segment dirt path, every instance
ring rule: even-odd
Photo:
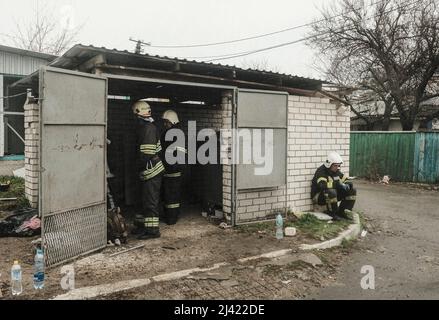
[[[367,217],[371,218],[370,225],[372,232],[367,235],[366,240],[358,243],[348,259],[337,272],[338,281],[323,289],[317,290],[306,298],[317,299],[439,299],[439,191],[428,191],[400,185],[392,185],[388,186],[361,182],[357,183],[359,194],[356,208],[364,212]],[[365,265],[373,266],[375,270],[375,290],[363,290],[360,285],[361,279],[365,274],[361,274],[360,269]]]

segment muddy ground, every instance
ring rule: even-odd
[[[196,208],[187,208],[185,217],[175,226],[161,225],[162,238],[144,241],[131,240],[125,247],[109,247],[101,252],[73,262],[76,274],[76,288],[111,283],[123,280],[148,278],[155,275],[197,267],[208,267],[220,262],[229,262],[230,266],[224,267],[211,274],[196,274],[180,280],[156,283],[143,287],[104,296],[98,299],[301,299],[428,298],[439,297],[436,276],[439,270],[437,225],[439,218],[439,193],[434,190],[426,190],[399,185],[381,185],[358,181],[359,196],[356,208],[364,213],[368,234],[354,243],[346,243],[341,247],[323,251],[315,251],[304,259],[298,258],[301,254],[298,249],[299,244],[316,242],[299,233],[296,237],[275,240],[274,227],[266,233],[241,231],[236,229],[220,229],[217,224],[209,222],[199,215]],[[0,260],[0,280],[3,284],[3,298],[9,299],[9,270],[13,260],[19,258],[23,261],[25,290],[19,299],[46,299],[65,293],[60,286],[60,267],[49,270],[45,290],[38,292],[32,289],[32,246],[29,239],[1,238],[0,255],[5,258]],[[283,260],[259,260],[246,263],[236,263],[237,259],[285,248],[292,248],[294,253]],[[376,269],[377,288],[372,292],[362,290],[360,284],[362,275],[360,271],[362,265],[373,265]],[[143,248],[118,255],[110,256],[116,253],[143,243]],[[321,261],[316,264],[310,263],[309,258],[313,261]]]
[[[185,209],[185,213],[177,225],[169,226],[161,223],[161,238],[143,241],[139,241],[132,235],[127,244],[120,247],[110,246],[99,253],[87,256],[72,263],[75,271],[75,287],[82,287],[141,278],[146,278],[160,274],[197,267],[208,267],[219,262],[233,262],[238,259],[280,249],[295,248],[303,242],[312,243],[317,242],[300,235],[293,238],[284,238],[281,242],[275,238],[274,228],[274,221],[272,230],[261,232],[245,232],[235,229],[221,229],[216,221],[210,221],[200,215],[197,207]],[[3,298],[10,298],[9,287],[9,271],[14,260],[18,259],[22,265],[24,290],[21,299],[46,299],[64,293],[60,286],[61,276],[61,266],[47,270],[46,288],[40,292],[33,290],[32,284],[33,246],[30,242],[36,238],[1,238],[0,255],[5,258],[0,260],[0,269],[2,274],[0,280],[3,284]],[[144,244],[144,247],[125,253],[114,255],[125,250]]]

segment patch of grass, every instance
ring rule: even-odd
[[[331,223],[324,221],[319,220],[314,216],[310,214],[305,214],[296,221],[288,222],[286,226],[290,226],[294,227],[307,236],[319,240],[323,237],[325,239],[329,239],[334,237],[338,235],[341,231],[345,230],[347,226],[353,222],[347,220],[335,221]]]
[[[364,212],[360,211],[354,211],[359,215],[360,221],[360,223],[363,228],[366,224],[367,223],[365,219]]]
[[[248,224],[244,225],[240,225],[235,228],[238,232],[245,233],[256,233],[260,231],[263,232],[270,233],[275,231],[275,223],[274,221],[272,222],[264,222]]]
[[[352,249],[356,242],[355,240],[351,240],[343,239],[341,244],[341,248],[344,249]]]
[[[9,190],[2,192],[0,190],[0,198],[17,198],[17,200],[9,202],[9,201],[4,202],[0,202],[0,210],[6,210],[4,211],[10,210],[21,209],[19,208],[29,207],[29,201],[25,197],[25,180],[22,178],[11,176],[0,176],[0,183],[5,183],[10,181],[10,185]]]

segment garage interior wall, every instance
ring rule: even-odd
[[[108,138],[112,141],[108,148],[108,163],[111,171],[116,177],[112,179],[111,186],[117,200],[128,205],[139,205],[138,179],[135,164],[137,155],[135,130],[136,119],[131,110],[132,101],[116,100],[110,99],[108,103]],[[208,202],[223,206],[222,189],[223,178],[221,165],[204,165],[194,164],[186,166],[183,177],[183,203],[197,203],[204,204]],[[171,109],[177,112],[180,120],[181,128],[187,133],[187,121],[196,121],[197,133],[202,129],[209,128],[218,132],[223,126],[223,105],[176,104],[172,105],[168,103],[149,102],[152,108],[153,119],[160,119],[164,111]]]

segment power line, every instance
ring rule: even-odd
[[[151,43],[147,43],[142,41],[139,41],[143,44],[147,45],[152,48],[189,48],[204,47],[215,46],[240,42],[261,38],[270,36],[302,28],[314,25],[314,24],[319,23],[325,21],[329,19],[334,19],[344,15],[347,12],[318,20],[304,24],[287,28],[272,32],[243,38],[226,41],[210,43],[201,44],[179,45],[151,45]],[[382,0],[369,4],[372,6],[383,2],[387,0]]]
[[[205,61],[206,62],[211,62],[215,61],[231,59],[249,55],[282,47],[298,43],[312,39],[318,37],[323,36],[331,32],[322,32],[322,33],[315,35],[298,39],[293,41],[287,42],[272,46],[259,49],[231,54],[221,55],[223,56],[207,56],[203,58],[199,57],[198,59],[202,59],[213,58]],[[398,9],[408,6],[414,5],[423,0],[416,0],[412,3],[409,1],[404,2],[404,4],[388,11],[385,13],[389,13]],[[186,57],[189,58],[196,58],[194,57]],[[373,17],[367,18],[369,19]]]

